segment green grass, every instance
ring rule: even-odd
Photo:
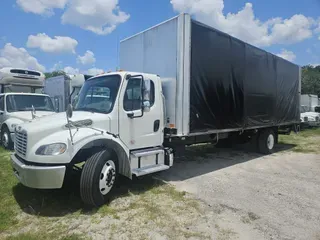
[[[186,192],[178,192],[173,186],[165,184],[148,176],[141,179],[129,180],[121,179],[118,187],[114,193],[110,202],[98,209],[93,209],[85,207],[81,201],[77,176],[75,176],[75,181],[70,183],[70,186],[57,190],[40,190],[28,188],[19,183],[12,171],[8,152],[0,148],[0,227],[0,238],[23,240],[44,239],[80,239],[79,235],[70,234],[77,228],[68,229],[69,223],[80,224],[79,219],[83,219],[84,221],[96,226],[103,224],[110,230],[111,234],[116,237],[118,233],[135,236],[139,238],[148,238],[145,233],[135,230],[143,228],[145,232],[149,232],[150,222],[161,229],[166,229],[169,231],[162,233],[174,236],[199,236],[203,233],[184,231],[185,227],[177,218],[186,215],[183,219],[188,219],[190,214],[199,214],[200,209],[198,201],[188,198]],[[114,221],[109,224],[108,219]],[[87,237],[85,233],[80,236]],[[82,225],[81,231],[85,231]]]
[[[307,129],[302,131],[297,134],[285,135],[280,135],[279,138],[279,142],[280,144],[284,144],[292,147],[291,150],[295,152],[308,153],[320,153],[320,128],[316,128],[318,129]]]
[[[53,234],[45,234],[42,232],[38,232],[40,233],[27,233],[19,234],[15,236],[11,236],[6,238],[8,240],[48,240],[57,239],[57,235]],[[60,240],[79,240],[83,239],[83,237],[79,235],[75,234],[71,234],[60,238]]]

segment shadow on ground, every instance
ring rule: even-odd
[[[168,171],[156,174],[158,178],[168,181],[182,181],[191,178],[199,176],[212,172],[238,164],[239,164],[259,158],[264,156],[256,152],[255,146],[251,143],[246,143],[248,144],[234,145],[232,147],[218,148],[210,144],[206,144],[194,146],[186,148],[185,154],[181,157],[175,159],[174,164]],[[289,144],[278,144],[274,151],[276,153],[289,150],[295,147],[297,145]]]
[[[12,190],[15,198],[21,209],[26,213],[32,215],[55,217],[64,216],[78,211],[82,214],[89,215],[96,213],[99,209],[86,206],[81,201],[79,189],[80,174],[75,174],[72,180],[67,183],[62,189],[52,190],[43,190],[27,188],[21,184],[14,186]],[[158,180],[154,179],[150,176],[142,178],[130,180],[124,177],[119,177],[118,183],[106,204],[118,198],[129,195],[129,193],[137,195],[143,193],[156,186],[164,184]]]

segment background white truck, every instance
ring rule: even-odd
[[[1,89],[0,98],[0,105],[1,143],[5,149],[12,149],[15,135],[14,132],[15,127],[19,124],[26,121],[30,121],[34,118],[54,113],[54,109],[53,104],[48,95],[40,94],[43,89],[44,83],[44,76],[41,72],[15,68],[2,68],[0,71],[0,85]]]
[[[44,92],[50,96],[54,102],[56,111],[58,112],[62,112],[66,111],[68,104],[73,102],[74,99],[78,94],[81,88],[85,81],[91,77],[91,75],[81,74],[75,74],[73,75],[62,75],[54,77],[48,78],[45,81]]]
[[[319,99],[317,95],[308,94],[305,94],[301,95],[301,117],[305,119],[308,118],[308,120],[307,125],[311,127],[319,127],[320,125],[320,108]]]
[[[319,99],[317,95],[307,94],[302,94],[301,97],[301,104],[302,106],[306,106],[307,107],[309,112],[315,112],[315,107],[319,106],[320,105],[319,103]]]
[[[216,144],[223,140],[242,141],[253,140],[261,154],[272,153],[278,137],[278,132],[281,128],[293,130],[300,121],[300,68],[289,62],[193,20],[186,13],[120,42],[120,68],[130,71],[117,71],[90,78],[84,84],[80,91],[78,100],[73,110],[69,105],[66,113],[59,113],[19,125],[15,133],[24,143],[16,142],[15,153],[10,156],[14,173],[21,183],[29,187],[43,189],[61,188],[65,180],[75,166],[82,163],[80,185],[81,198],[86,204],[97,206],[104,204],[117,179],[119,174],[131,178],[169,169],[173,164],[175,154],[186,146],[198,143],[211,143]]]

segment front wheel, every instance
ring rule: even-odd
[[[116,158],[110,154],[109,150],[102,150],[92,155],[86,162],[83,168],[80,181],[80,194],[82,199],[84,203],[95,207],[99,207],[105,203],[108,195],[112,190],[115,184],[117,179],[118,163]]]
[[[10,135],[10,133],[7,127],[4,127],[1,132],[1,142],[3,147],[8,150],[12,150],[13,149],[13,145],[14,145]]]

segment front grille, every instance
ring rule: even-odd
[[[24,131],[16,131],[15,134],[15,143],[14,145],[16,152],[24,156],[26,155],[27,147],[27,133]]]
[[[319,121],[319,117],[318,116],[314,119],[318,122]]]
[[[308,117],[304,117],[304,121],[307,122],[308,122]]]

